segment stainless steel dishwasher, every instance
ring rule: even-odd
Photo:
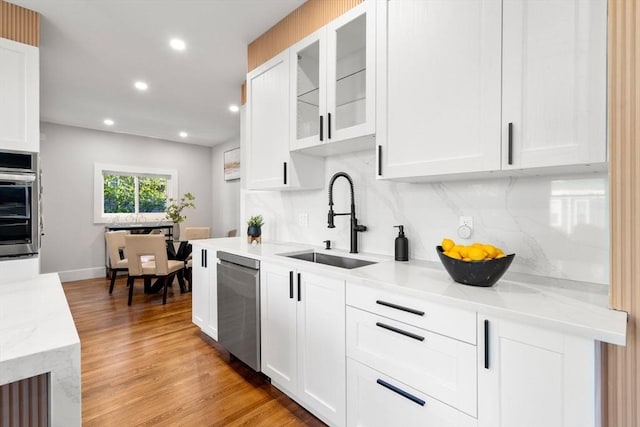
[[[217,286],[218,322],[218,342],[233,355],[256,371],[260,371],[260,304],[259,281],[259,261],[218,250]]]

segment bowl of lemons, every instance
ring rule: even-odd
[[[442,240],[441,245],[435,248],[443,265],[453,280],[459,283],[474,286],[488,287],[492,286],[500,279],[510,266],[516,254],[506,255],[501,248],[485,243],[474,243],[471,245],[458,245],[452,239],[446,238]]]

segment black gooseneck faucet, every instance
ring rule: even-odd
[[[345,172],[336,172],[330,180],[328,193],[329,199],[328,228],[335,228],[334,217],[340,215],[350,215],[351,222],[350,233],[351,240],[350,245],[350,253],[358,253],[357,232],[363,232],[367,230],[367,227],[363,225],[358,225],[356,216],[355,215],[355,210],[354,187],[351,177]],[[334,213],[333,208],[333,187],[335,180],[340,177],[344,177],[348,181],[350,186],[351,208],[349,213]]]

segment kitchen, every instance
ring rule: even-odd
[[[469,181],[444,181],[427,184],[412,184],[375,179],[378,156],[372,143],[365,151],[330,155],[324,159],[324,171],[319,189],[299,192],[253,192],[244,187],[240,189],[240,223],[258,212],[265,216],[264,241],[281,241],[320,245],[323,240],[331,240],[334,247],[345,251],[349,246],[348,220],[336,217],[336,229],[326,229],[326,214],[327,210],[326,187],[334,172],[343,171],[349,173],[354,182],[358,218],[369,230],[358,235],[362,252],[389,255],[393,255],[394,225],[404,224],[410,244],[409,252],[412,259],[437,261],[434,247],[446,236],[457,238],[460,216],[473,217],[473,240],[494,242],[516,253],[516,260],[509,272],[522,273],[606,284],[611,283],[612,291],[616,283],[609,276],[615,277],[622,272],[609,258],[609,253],[619,250],[617,244],[608,242],[608,229],[617,233],[621,225],[613,226],[618,216],[608,213],[607,196],[614,198],[606,171],[592,171],[572,176],[559,175],[520,177],[503,177]],[[345,212],[348,206],[348,195],[343,183],[337,182],[335,195],[336,211]],[[615,164],[615,140],[610,138],[610,172]],[[46,125],[45,134],[63,133],[57,125]],[[569,215],[567,206],[574,206],[576,211]],[[92,243],[96,251],[100,243],[96,241]],[[628,257],[611,255],[614,260]],[[618,9],[610,5],[609,14]],[[100,265],[94,262],[81,266]],[[250,165],[248,158],[242,165]],[[282,173],[279,164],[278,177]]]

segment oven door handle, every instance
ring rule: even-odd
[[[0,181],[6,181],[29,182],[35,182],[36,178],[35,174],[14,174],[0,173]]]

